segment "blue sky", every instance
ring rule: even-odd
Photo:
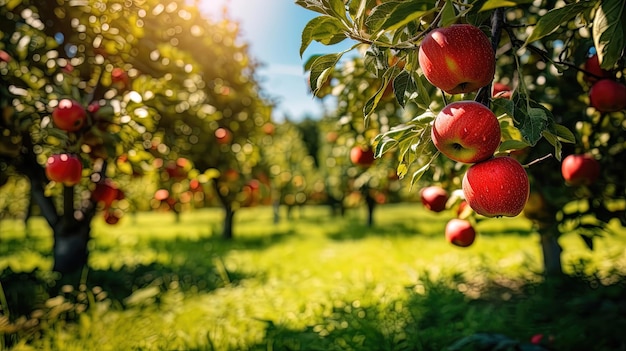
[[[348,48],[354,43],[347,40],[333,47],[328,47],[315,43],[310,46],[301,59],[299,52],[301,41],[301,32],[310,19],[316,16],[316,13],[305,9],[295,4],[293,0],[202,0],[203,5],[211,14],[219,13],[224,4],[228,4],[231,18],[241,23],[242,29],[242,39],[250,44],[250,55],[264,65],[258,72],[265,93],[279,101],[273,117],[280,122],[286,114],[292,119],[300,119],[307,115],[317,118],[321,116],[323,110],[322,103],[317,99],[313,99],[306,85],[306,76],[303,71],[303,65],[307,58],[315,54],[335,52]]]

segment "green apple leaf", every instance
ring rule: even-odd
[[[405,99],[406,93],[416,89],[416,87],[410,83],[412,83],[410,74],[406,71],[402,71],[396,77],[393,82],[394,93],[398,102],[400,106],[404,108],[406,103]]]
[[[479,11],[481,12],[503,7],[513,7],[517,5],[517,3],[513,1],[509,0],[487,0],[482,6]]]
[[[545,130],[546,131],[543,131],[542,135],[555,149],[554,155],[557,160],[561,162],[562,156],[562,145],[557,136],[549,131]]]
[[[302,32],[301,40],[300,53],[301,57],[312,41],[316,41],[326,45],[332,45],[340,42],[347,38],[346,35],[346,28],[340,20],[336,18],[328,16],[320,16],[314,18],[308,22]]]
[[[440,151],[436,151],[430,158],[426,164],[425,164],[413,173],[410,185],[411,188],[416,184],[430,167],[430,166],[435,159],[440,155]]]
[[[323,14],[328,14],[328,10],[323,1],[319,0],[296,0],[295,3],[296,4],[306,9]]]
[[[449,26],[457,21],[457,15],[453,4],[450,0],[446,0],[443,7],[441,11],[440,27],[445,27]]]
[[[575,135],[566,127],[562,125],[554,123],[552,127],[556,135],[559,139],[560,141],[568,143],[575,143],[576,141]]]
[[[346,3],[342,0],[321,0],[330,11],[329,15],[334,15],[334,17],[347,21],[347,14],[345,4]]]
[[[389,1],[375,7],[365,23],[371,32],[376,33],[381,30],[391,31],[401,27],[412,21],[416,20],[428,13],[428,9],[432,8],[433,4],[433,0],[418,0],[414,1],[403,2],[397,1]]]
[[[523,149],[529,146],[530,146],[527,142],[519,140],[504,140],[500,145],[498,149],[498,153],[506,153],[511,151]]]
[[[329,77],[337,63],[340,59],[344,53],[335,53],[333,54],[329,54],[317,57],[311,64],[310,83],[310,87],[313,92],[316,93],[322,85]]]
[[[524,45],[527,45],[544,37],[556,31],[562,24],[571,20],[584,11],[589,7],[591,2],[577,2],[568,4],[560,8],[553,9],[549,11],[539,19],[526,41]]]
[[[626,32],[626,2],[623,0],[603,0],[596,10],[592,27],[592,35],[598,58],[602,68],[607,69],[611,69],[617,63],[624,51]]]

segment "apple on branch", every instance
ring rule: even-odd
[[[561,165],[561,173],[567,184],[575,186],[586,185],[590,185],[596,181],[600,174],[600,164],[594,157],[588,154],[572,154],[564,158]]]
[[[74,132],[80,130],[87,122],[87,112],[77,101],[69,99],[62,99],[54,109],[52,113],[52,119],[55,126],[60,129],[70,132]]]
[[[514,217],[522,212],[528,199],[530,186],[527,174],[523,166],[516,159],[506,156],[499,156],[475,164],[469,167],[462,180],[462,187],[465,198],[469,205],[476,213],[488,217],[498,217],[503,216]]]
[[[585,62],[584,67],[583,67],[587,74],[584,75],[584,79],[590,83],[594,83],[600,79],[613,77],[613,74],[609,71],[605,70],[601,68],[599,60],[597,54],[594,54],[588,58]]]
[[[448,104],[435,118],[431,133],[433,142],[438,150],[452,160],[465,163],[475,163],[492,157],[501,142],[501,131],[499,123],[494,113],[485,106],[475,101],[459,101]]]
[[[79,158],[75,155],[63,153],[65,154],[59,154],[51,155],[47,160],[45,170],[45,174],[49,180],[69,186],[73,186],[80,182],[82,175],[82,164]]]
[[[370,147],[358,146],[354,146],[350,152],[350,159],[353,164],[364,167],[368,167],[372,165],[375,159],[374,152]]]
[[[221,144],[227,144],[231,142],[232,140],[232,135],[231,131],[225,128],[219,127],[221,128],[216,129],[214,133],[218,143]]]
[[[449,196],[446,190],[438,186],[430,186],[423,188],[420,192],[420,196],[422,204],[428,209],[434,212],[440,212],[445,210],[446,206]]]
[[[428,33],[421,42],[418,54],[419,63],[424,75],[429,82],[449,94],[456,94],[473,92],[487,85],[493,80],[495,72],[495,54],[489,38],[478,27],[468,24],[455,24],[448,27],[438,28]]]
[[[626,109],[626,85],[620,83],[611,79],[602,79],[594,83],[589,92],[590,105],[600,112],[617,112]]]
[[[467,247],[471,245],[475,240],[476,232],[471,223],[467,220],[463,219],[453,218],[448,221],[445,228],[445,237],[448,242],[454,245],[461,247]]]

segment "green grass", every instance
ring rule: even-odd
[[[554,335],[557,350],[614,350],[626,347],[621,333],[625,328],[626,305],[624,301],[626,264],[626,230],[615,225],[616,234],[599,241],[592,253],[575,234],[562,237],[564,267],[571,278],[556,285],[542,283],[540,249],[537,235],[532,233],[530,223],[522,219],[495,219],[479,222],[477,241],[469,248],[452,247],[443,239],[443,229],[451,213],[430,214],[416,204],[382,205],[375,213],[375,227],[365,227],[365,209],[353,209],[344,217],[330,217],[326,207],[306,207],[294,220],[273,224],[271,208],[245,209],[236,214],[235,239],[230,243],[219,238],[221,211],[209,209],[183,214],[180,223],[169,213],[142,213],[134,217],[125,217],[116,227],[94,222],[89,271],[60,281],[50,273],[50,233],[41,219],[31,220],[27,237],[22,223],[0,221],[0,266],[3,288],[11,316],[8,326],[0,321],[0,331],[5,333],[4,342],[14,350],[352,350],[441,350],[460,338],[480,332],[500,333],[525,342],[536,332]]]

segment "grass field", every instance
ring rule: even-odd
[[[1,349],[28,350],[443,350],[461,338],[480,333],[497,333],[526,343],[536,333],[553,336],[552,348],[558,350],[626,350],[626,294],[626,229],[615,226],[615,234],[598,241],[594,251],[588,251],[580,239],[572,234],[562,238],[564,267],[570,279],[549,285],[541,279],[541,258],[537,235],[532,233],[530,223],[522,219],[495,219],[479,222],[477,241],[469,248],[453,247],[443,239],[443,228],[452,213],[429,213],[416,204],[380,205],[375,214],[375,227],[366,227],[365,209],[353,209],[344,217],[332,217],[326,207],[306,207],[289,221],[273,224],[271,208],[245,209],[236,214],[235,239],[230,243],[219,238],[221,211],[208,209],[183,214],[178,224],[170,213],[146,213],[125,217],[116,227],[94,221],[89,271],[59,281],[50,271],[50,232],[41,218],[32,219],[27,232],[21,222],[0,221],[0,268],[3,294],[0,298],[5,318],[0,320]]]

